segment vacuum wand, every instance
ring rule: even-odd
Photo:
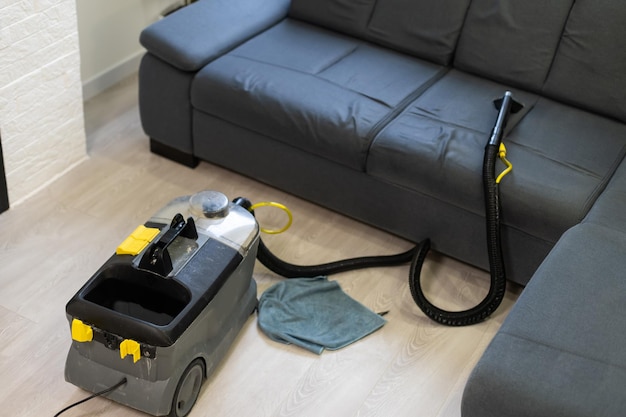
[[[487,146],[494,146],[499,147],[503,137],[509,115],[517,112],[524,106],[513,99],[511,91],[506,91],[503,97],[494,101],[494,105],[499,112]]]

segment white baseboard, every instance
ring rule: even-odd
[[[89,79],[90,80],[83,81],[82,91],[83,89],[83,100],[86,101],[94,97],[114,85],[128,77],[138,72],[140,61],[145,52],[141,50],[134,55],[123,61],[105,70]]]

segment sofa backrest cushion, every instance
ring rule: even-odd
[[[365,36],[367,25],[377,0],[292,0],[288,15],[293,18],[318,25],[347,34],[361,38]]]
[[[581,107],[626,122],[626,2],[622,0],[577,0],[571,12],[543,92],[552,97]]]
[[[449,64],[454,53],[470,0],[299,0],[292,0],[289,16],[300,20],[319,25],[388,47],[421,58],[443,65]]]
[[[378,0],[368,26],[368,38],[382,45],[391,47],[401,51],[445,66],[451,62],[463,24],[470,0]]]
[[[472,0],[460,38],[454,61],[455,67],[484,77],[536,92],[541,90],[553,60],[565,22],[572,6],[573,0]]]

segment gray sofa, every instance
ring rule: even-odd
[[[510,118],[504,141],[515,170],[501,184],[503,242],[508,279],[528,286],[468,380],[463,399],[463,416],[618,416],[626,407],[626,357],[623,307],[626,291],[622,277],[626,261],[626,60],[626,4],[619,0],[514,1],[510,0],[202,0],[145,29],[140,38],[147,51],[140,68],[140,114],[152,151],[191,166],[206,159],[416,242],[430,236],[435,250],[486,270],[487,262],[481,173],[483,150],[497,114],[491,101],[510,89],[525,108]]]

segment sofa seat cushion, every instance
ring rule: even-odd
[[[525,104],[524,110],[510,118],[505,143],[514,169],[501,183],[502,221],[507,225],[553,243],[571,226],[580,222],[605,186],[626,152],[626,125],[514,89],[514,97]],[[367,165],[368,174],[431,196],[477,214],[483,214],[482,167],[485,146],[497,115],[491,100],[501,95],[508,87],[457,71],[451,71],[412,103],[378,135],[372,145]],[[505,167],[498,162],[497,173]]]
[[[626,303],[626,280],[623,275],[626,268],[626,233],[584,222],[565,233],[535,274],[470,376],[463,395],[462,417],[572,417],[581,416],[614,417],[623,416],[626,405],[624,390],[626,386],[626,315],[623,307]]]
[[[191,96],[192,104],[197,110],[272,138],[310,153],[316,154],[357,170],[363,171],[370,143],[376,132],[408,102],[418,95],[445,71],[443,67],[344,36],[291,19],[287,19],[200,70],[193,82]]]

